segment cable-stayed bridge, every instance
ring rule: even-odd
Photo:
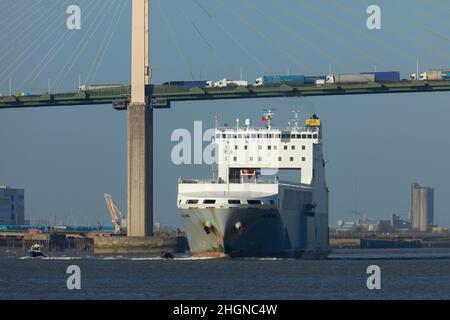
[[[153,129],[153,109],[170,107],[172,102],[204,100],[297,97],[386,94],[450,91],[450,81],[427,81],[405,80],[393,82],[375,83],[303,85],[248,86],[217,88],[177,86],[150,84],[149,33],[149,0],[132,0],[132,74],[131,85],[79,90],[59,93],[51,91],[41,94],[25,94],[9,95],[0,97],[0,109],[22,109],[33,108],[112,104],[117,109],[128,111],[128,236],[152,236],[153,216],[153,147],[152,143]],[[64,73],[70,73],[76,61],[86,45],[81,42],[61,70],[56,82],[61,83],[64,79]],[[51,62],[51,54],[56,53],[64,44],[58,40],[54,44],[56,48],[42,59],[42,69],[37,68],[27,79],[23,79],[22,83],[35,80],[46,66]],[[92,70],[88,75],[88,79],[93,79],[106,51],[110,38],[106,38],[101,44],[102,49],[95,57]],[[223,31],[257,63],[265,70],[263,63],[248,51],[243,43],[230,33],[219,23],[219,28]],[[279,25],[285,32],[294,38],[302,38],[301,34],[287,26]],[[116,18],[126,5],[114,8],[113,2],[105,2],[103,6],[110,6]],[[31,55],[33,51],[24,51],[15,60],[25,59]],[[0,75],[15,69],[13,62],[4,70],[0,70]],[[255,34],[265,39],[271,38],[260,30],[255,30]],[[292,54],[279,47],[281,54],[293,60]],[[195,29],[205,42],[207,41],[199,28],[194,24]],[[31,42],[37,44],[46,33],[43,33]],[[5,52],[0,52],[0,58],[4,58],[11,48],[5,48]],[[113,18],[109,28],[112,32],[116,25]],[[360,51],[349,43],[345,41],[344,46]],[[214,56],[221,62],[214,48],[210,46]],[[180,59],[184,61],[181,50],[176,46],[181,55]],[[318,49],[322,53],[333,58],[330,54]],[[101,4],[92,4],[99,10]],[[308,43],[312,47],[318,47],[313,43]],[[279,24],[269,16],[269,20]],[[361,56],[367,53],[361,51]],[[32,5],[37,6],[38,2]],[[93,27],[93,31],[98,27]]]

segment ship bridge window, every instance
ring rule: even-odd
[[[255,205],[262,204],[262,201],[260,200],[247,200],[247,203],[251,205]]]
[[[255,134],[251,134],[251,138],[257,138],[257,135]]]
[[[205,199],[203,202],[203,204],[215,204],[216,202],[216,200],[214,199]]]
[[[226,139],[224,138],[226,138],[226,134],[222,134],[222,138]]]
[[[187,200],[186,203],[187,204],[196,204],[200,201],[199,200],[189,199],[191,200]]]
[[[314,139],[317,139],[318,137],[317,133],[316,135],[315,133],[313,136]]]
[[[277,134],[274,136],[278,139],[281,138],[281,134]]]
[[[295,139],[296,137],[295,133],[294,135],[293,133],[291,136],[291,139]]]
[[[302,134],[302,139],[306,139],[307,137],[307,135],[306,134]]]
[[[312,135],[310,134],[308,134],[308,139],[311,139],[312,137]]]
[[[216,138],[220,138],[221,136],[221,134],[216,134]]]
[[[301,139],[301,135],[299,134],[297,134],[296,137],[297,139]]]
[[[239,200],[229,199],[228,202],[228,204],[241,204],[241,201]]]

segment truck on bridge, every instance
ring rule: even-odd
[[[78,89],[80,91],[88,91],[101,90],[117,88],[125,86],[121,84],[106,84],[104,85],[87,85],[89,86],[84,85],[80,85]]]
[[[400,81],[400,72],[396,71],[388,71],[384,72],[366,72],[358,74],[345,74],[335,75],[331,74],[326,77],[325,83],[330,84],[355,84],[359,83],[382,82],[393,82]],[[320,83],[316,82],[318,84],[324,84]]]
[[[419,79],[421,81],[449,81],[450,79],[450,69],[436,69],[434,70],[429,70],[425,72],[420,74]]]
[[[255,87],[262,86],[267,86],[284,84],[291,85],[312,85],[316,84],[316,82],[321,80],[325,81],[326,76],[316,76],[294,75],[272,75],[270,76],[264,76],[260,77],[255,80]]]

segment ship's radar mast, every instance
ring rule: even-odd
[[[264,108],[263,113],[262,121],[265,122],[266,126],[266,128],[270,130],[271,129],[272,121],[274,113],[273,114],[274,109],[265,109]]]
[[[294,115],[293,123],[295,128],[298,128],[298,123],[300,115],[300,111],[298,110],[294,110],[292,111]]]

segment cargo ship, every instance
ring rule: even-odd
[[[269,257],[323,259],[329,255],[328,202],[328,190],[325,178],[325,162],[322,149],[322,121],[315,115],[305,120],[304,125],[299,126],[299,113],[294,111],[294,118],[285,129],[272,128],[273,112],[267,109],[262,118],[264,125],[258,128],[253,127],[250,119],[246,119],[242,127],[237,119],[235,127],[219,127],[217,120],[213,142],[216,153],[213,178],[200,180],[179,178],[177,205],[181,213],[184,228],[192,255],[196,257]],[[288,170],[293,181],[283,181],[277,177],[282,170]]]

